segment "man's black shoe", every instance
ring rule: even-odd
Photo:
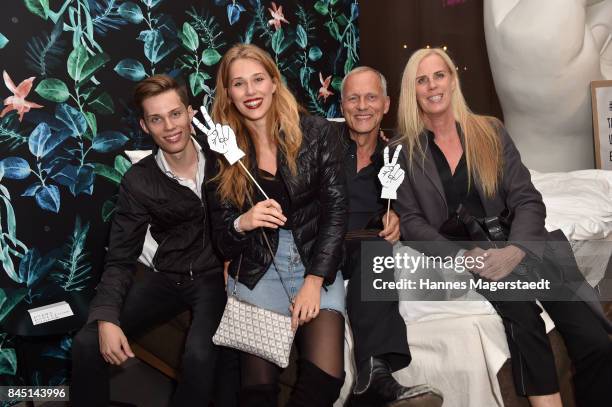
[[[358,373],[351,401],[351,406],[392,407],[424,406],[431,407],[438,407],[442,405],[443,399],[442,393],[437,389],[431,386],[424,384],[407,387],[400,384],[393,378],[390,367],[386,361],[377,358],[371,357],[369,361],[362,367]]]

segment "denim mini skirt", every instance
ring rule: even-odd
[[[292,298],[294,298],[304,282],[305,269],[294,241],[291,230],[279,229],[279,242],[274,261],[263,276],[252,290],[240,282],[236,283],[232,276],[228,277],[227,289],[228,295],[232,295],[236,284],[237,297],[242,301],[282,314],[290,316],[289,301],[277,272],[274,268],[275,263]],[[342,273],[338,272],[334,283],[321,289],[321,301],[320,310],[331,309],[345,315],[345,288]]]

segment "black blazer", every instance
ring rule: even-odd
[[[477,176],[472,176],[473,184],[479,195],[487,216],[499,216],[506,207],[514,214],[508,241],[513,242],[526,249],[536,258],[542,259],[547,233],[545,226],[546,209],[540,194],[532,184],[529,171],[523,164],[518,151],[505,129],[501,127],[499,133],[503,149],[503,166],[502,177],[498,192],[494,197],[487,198],[484,194]],[[442,183],[433,158],[427,135],[423,133],[419,136],[426,153],[424,160],[416,154],[411,167],[408,163],[408,153],[406,148],[402,149],[399,162],[406,173],[404,181],[398,190],[398,198],[394,203],[394,208],[400,217],[402,238],[406,241],[443,241],[447,240],[437,231],[448,218],[448,208]]]

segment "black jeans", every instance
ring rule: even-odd
[[[182,357],[181,376],[171,403],[172,406],[200,406],[207,407],[217,389],[216,406],[235,406],[239,382],[238,356],[227,352],[223,352],[231,358],[219,358],[220,350],[212,342],[212,337],[220,321],[226,300],[222,273],[213,273],[194,276],[193,280],[187,276],[153,272],[149,271],[142,274],[142,278],[135,280],[126,297],[120,317],[121,327],[127,337],[136,335],[157,324],[165,322],[188,308],[192,310],[193,317],[186,341],[184,353]],[[108,366],[100,354],[97,321],[84,326],[74,338],[72,352],[73,356],[71,398],[73,407],[82,407],[107,406],[109,402],[109,377]],[[215,379],[224,381],[222,386],[216,386]]]
[[[612,406],[612,343],[601,323],[590,309],[582,302],[543,301],[542,305],[549,314],[564,341],[575,370],[574,381],[577,406],[582,407]],[[496,308],[504,323],[511,355],[514,381],[517,393],[524,396],[549,394],[559,391],[555,366],[552,351],[538,307],[535,302],[501,302],[491,301],[492,305]]]
[[[347,259],[345,265],[347,273],[350,277],[347,291],[346,306],[351,329],[353,336],[355,361],[358,369],[372,357],[385,359],[390,365],[392,371],[396,371],[408,366],[411,360],[411,355],[409,349],[406,324],[399,312],[399,299],[395,296],[394,300],[364,301],[362,295],[363,276],[362,275],[361,240],[352,240],[346,242]],[[383,280],[394,281],[393,272],[392,271],[383,276]],[[393,246],[389,244],[387,249],[389,253],[375,253],[393,256]],[[381,238],[367,238],[362,241],[385,241]],[[371,265],[364,265],[366,272],[371,273]],[[367,277],[366,281],[371,281]]]

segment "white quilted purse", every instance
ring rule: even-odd
[[[232,348],[258,356],[283,368],[288,366],[291,349],[295,333],[291,327],[291,317],[250,304],[239,299],[237,289],[241,259],[239,265],[232,294],[228,299],[220,324],[213,337],[213,344]],[[293,301],[273,259],[273,264],[280,278],[285,292],[291,304]],[[268,247],[273,255],[270,245],[265,234],[262,229]]]
[[[217,345],[229,347],[261,357],[283,368],[288,366],[291,349],[294,336],[294,332],[291,327],[291,317],[267,310],[239,300],[236,296],[232,295],[228,299],[221,322],[213,338],[213,342]]]

